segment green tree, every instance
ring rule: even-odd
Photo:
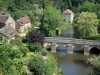
[[[44,12],[44,21],[42,27],[43,29],[42,30],[45,34],[47,36],[55,36],[56,34],[56,29],[60,29],[67,28],[68,27],[68,23],[64,21],[63,15],[61,15],[61,12],[51,5],[49,5],[45,7]]]
[[[95,13],[87,12],[83,12],[81,13],[75,18],[74,27],[76,37],[81,38],[88,36],[97,36],[98,34],[97,28],[99,23],[99,19],[98,21],[97,16]]]

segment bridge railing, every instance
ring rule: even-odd
[[[57,37],[46,37],[45,41],[49,42],[53,42],[64,43],[68,43],[79,44],[83,44],[96,45],[100,45],[100,39],[99,41],[97,40],[87,40],[81,39],[69,38]]]

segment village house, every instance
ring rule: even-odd
[[[73,22],[73,12],[70,10],[69,9],[65,10],[62,14],[64,15],[64,17],[66,20],[67,21],[71,23]]]
[[[31,26],[31,19],[30,21],[29,17],[23,17],[19,19],[16,21],[16,30],[20,32],[21,33],[27,33],[28,30]]]
[[[21,38],[24,38],[29,30],[30,27],[31,29],[31,21],[29,17],[27,16],[25,17],[23,17],[17,20],[16,23],[16,31],[19,32]]]
[[[15,22],[10,15],[11,14],[9,14],[6,12],[0,11],[0,38],[2,41],[3,37],[5,37],[10,39],[14,39],[16,37],[14,36],[16,31],[15,26]]]

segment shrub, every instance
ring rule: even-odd
[[[23,54],[20,50],[20,49],[17,45],[13,45],[12,47],[11,45],[10,51],[11,52],[9,52],[11,57],[13,58],[22,57],[23,55]]]
[[[54,71],[56,71],[57,63],[55,57],[50,53],[48,53],[48,60],[46,62],[46,75],[53,75]]]
[[[41,54],[44,56],[48,55],[47,54],[47,52],[45,48],[44,47],[41,51]]]
[[[27,42],[29,43],[33,43],[37,42],[38,43],[43,44],[45,38],[44,34],[37,30],[33,31],[35,30],[33,30],[29,32],[28,33],[26,36]]]
[[[16,45],[12,45],[12,44],[4,44],[4,45],[0,46],[0,67],[2,71],[4,73],[4,75],[23,75],[18,73],[19,73],[21,70],[20,70],[22,67],[21,67],[21,64],[20,67],[16,65],[15,65],[15,62],[14,59],[18,59],[21,58],[23,56],[23,53],[20,51],[19,46]],[[24,75],[24,74],[23,74]]]
[[[91,65],[90,66],[92,70],[90,71],[93,71],[88,74],[92,73],[90,74],[92,75],[100,75],[100,56],[96,57],[98,56],[94,56],[94,57],[89,59],[88,61]]]
[[[29,48],[31,52],[35,52],[39,53],[40,52],[42,47],[40,43],[32,43],[34,44],[29,44]]]
[[[9,58],[21,57],[23,54],[20,50],[18,46],[16,45],[9,44],[5,44],[1,46],[0,47],[0,59],[5,59],[6,57]]]
[[[33,75],[47,75],[45,73],[46,69],[45,62],[43,58],[39,56],[37,56],[33,57],[30,61],[29,66],[30,71],[34,73]]]
[[[11,44],[16,45],[18,46],[20,50],[23,54],[23,55],[27,55],[25,54],[30,50],[28,48],[23,45],[22,41],[18,39],[13,39],[15,40],[11,40]]]

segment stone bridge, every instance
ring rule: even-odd
[[[94,47],[98,47],[96,48],[100,49],[100,40],[88,40],[80,39],[70,38],[56,37],[46,37],[45,39],[45,43],[47,43],[51,45],[51,50],[54,52],[56,52],[56,48],[60,45],[62,45],[66,47],[68,52],[68,53],[72,53],[75,46],[79,46],[84,49],[84,54],[89,54],[89,50]]]

